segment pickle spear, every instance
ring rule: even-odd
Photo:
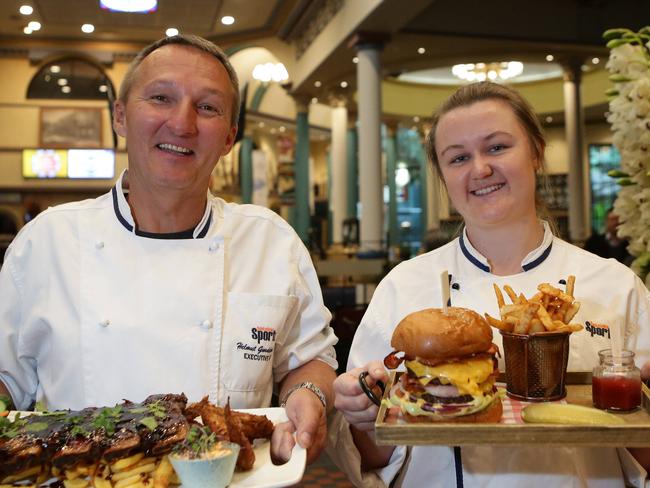
[[[602,410],[578,405],[550,403],[546,404],[527,405],[522,411],[522,419],[527,423],[577,424],[598,425],[616,425],[625,424],[625,420],[620,417]]]

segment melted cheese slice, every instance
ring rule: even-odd
[[[457,387],[460,394],[469,394],[475,396],[483,396],[483,389],[481,383],[485,382],[493,372],[493,363],[491,358],[475,358],[460,362],[446,363],[433,366],[428,366],[423,364],[418,361],[405,361],[406,367],[413,371],[423,385],[426,385],[435,378],[439,378],[442,384],[451,384]]]

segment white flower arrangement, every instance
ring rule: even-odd
[[[610,79],[615,86],[607,92],[610,98],[608,121],[612,127],[614,144],[621,153],[621,170],[610,172],[610,176],[617,178],[621,188],[614,205],[614,211],[619,217],[621,224],[618,229],[618,235],[629,240],[628,250],[635,258],[631,267],[645,282],[650,288],[650,26],[635,32],[628,29],[610,29],[603,34],[611,53],[606,66],[610,73]]]

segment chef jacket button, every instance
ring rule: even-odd
[[[104,246],[104,242],[102,241],[97,241],[95,244],[96,249],[102,249]]]
[[[219,249],[220,244],[216,242],[212,242],[209,247],[209,251],[213,252]]]
[[[460,286],[459,283],[453,283],[451,286],[452,289],[456,290],[460,290]]]
[[[566,281],[564,279],[560,279],[559,282],[559,284],[566,285]]]
[[[99,322],[99,325],[102,327],[107,327],[110,323],[111,322],[107,319],[104,319]]]
[[[209,320],[205,320],[201,323],[201,327],[205,329],[209,329],[212,328],[213,325],[211,321]]]

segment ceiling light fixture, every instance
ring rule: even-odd
[[[461,79],[467,81],[483,81],[487,80],[494,81],[503,81],[520,75],[523,71],[523,63],[516,61],[509,61],[505,62],[476,63],[462,64],[457,64],[452,67],[452,74]]]
[[[116,12],[137,13],[147,13],[154,12],[157,8],[157,0],[100,0],[100,6],[101,8]]]
[[[357,64],[359,62],[359,58],[356,56],[352,58],[352,62],[355,64]]]
[[[31,15],[33,12],[33,7],[32,7],[29,5],[21,5],[19,9],[20,14],[25,15]]]
[[[223,16],[221,19],[221,23],[224,25],[230,25],[234,24],[235,20],[236,19],[232,16],[228,15],[227,16]]]
[[[594,64],[598,64],[600,61],[601,60],[597,57],[595,57],[592,59],[592,63]]]
[[[268,82],[272,81],[281,83],[287,81],[289,77],[288,73],[285,67],[282,63],[270,63],[259,64],[254,67],[252,75],[254,79],[263,82]]]
[[[348,84],[346,81],[342,81],[340,84],[340,87],[343,88],[347,88]]]
[[[419,47],[417,50],[418,53],[420,54],[424,54],[426,51],[427,50],[423,47]]]
[[[50,71],[55,74],[60,72],[61,71],[61,67],[58,65],[51,65],[50,67]]]
[[[554,56],[552,54],[548,54],[545,59],[546,59],[546,61],[550,62],[554,60]]]
[[[32,34],[32,29],[27,26],[23,28],[23,32],[28,35]]]
[[[175,36],[179,34],[179,30],[177,28],[171,27],[167,29],[166,29],[165,33],[167,37],[171,37]]]
[[[66,85],[61,87],[61,91],[66,94],[71,92],[71,87],[68,85]]]
[[[315,87],[318,88],[322,86],[322,85],[321,81],[315,81],[314,84]]]
[[[30,21],[27,26],[27,27],[33,31],[37,31],[41,29],[41,23],[36,21]]]
[[[90,33],[94,32],[95,28],[93,24],[83,24],[81,27],[82,32],[86,33]]]

